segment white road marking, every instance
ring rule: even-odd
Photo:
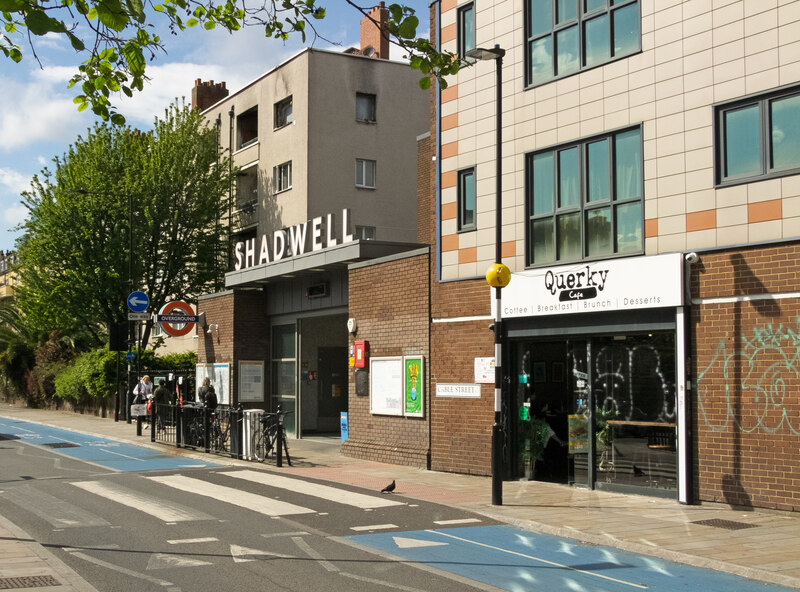
[[[206,537],[204,538],[182,539],[171,540],[167,540],[167,544],[190,544],[210,542],[214,542],[220,540],[215,537]]]
[[[344,572],[340,572],[340,575],[362,582],[379,585],[385,587],[401,590],[405,592],[427,592],[413,587],[396,584],[390,582]]]
[[[393,539],[398,548],[413,548],[437,546],[445,546],[450,544],[446,542],[423,540],[401,537],[393,537]]]
[[[297,557],[283,554],[273,553],[257,549],[249,548],[231,544],[230,549],[231,555],[235,562],[238,563],[258,560],[259,559],[271,559],[275,558],[290,559],[297,559]]]
[[[75,506],[63,500],[37,490],[27,484],[16,488],[7,490],[3,493],[3,497],[50,523],[55,528],[64,529],[62,528],[109,526],[109,522],[97,516],[96,512],[91,512]]]
[[[155,578],[142,573],[139,571],[130,570],[114,564],[94,558],[81,552],[72,552],[71,555],[82,559],[86,561],[126,575],[140,579],[142,579],[160,586],[174,586],[171,582]],[[181,588],[174,588],[171,590],[179,591]]]
[[[381,524],[377,525],[370,525],[364,526],[350,527],[351,530],[358,531],[363,531],[378,530],[387,529],[398,528],[398,526],[393,524]]]
[[[209,565],[212,563],[192,558],[183,556],[160,553],[154,553],[150,558],[145,570],[151,570],[164,569],[178,567],[195,567]]]
[[[486,548],[510,554],[564,569],[575,572],[640,589],[647,589],[647,586],[626,581],[614,578],[593,572],[574,568],[569,566],[530,555],[521,553],[453,535],[439,531],[431,530],[425,530],[428,532]]]
[[[337,572],[341,570],[325,559],[321,554],[316,551],[303,539],[299,537],[292,537],[292,541],[302,550],[306,552],[311,557],[316,560],[323,568],[330,572]]]
[[[475,518],[466,518],[464,519],[458,519],[448,520],[434,521],[434,524],[445,526],[443,525],[453,525],[473,523],[478,523],[482,520]]]
[[[164,500],[156,500],[134,491],[119,486],[115,484],[110,484],[97,481],[71,483],[75,486],[105,498],[109,500],[135,509],[168,523],[212,519],[212,517],[200,511]]]
[[[369,509],[405,505],[403,502],[393,501],[383,497],[377,497],[344,490],[338,488],[281,476],[270,473],[248,470],[217,473],[224,475],[286,490],[364,509]]]
[[[148,477],[148,479],[180,490],[212,498],[216,500],[258,512],[265,515],[275,517],[289,515],[317,513],[314,510],[285,502],[268,498],[263,496],[227,487],[180,475]]]

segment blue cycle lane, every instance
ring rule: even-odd
[[[29,422],[0,416],[0,439],[18,440],[72,458],[92,463],[112,470],[121,472],[213,467],[220,466],[216,463],[188,458],[171,456],[149,448]]]
[[[718,571],[691,566],[603,546],[584,545],[570,539],[541,534],[501,525],[357,535],[347,538],[362,545],[388,553],[410,562],[422,564],[513,592],[545,591],[600,592],[635,592],[643,590],[665,592],[696,590],[706,592],[779,592],[793,589],[751,580]]]

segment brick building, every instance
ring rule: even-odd
[[[196,81],[192,102],[219,131],[220,150],[230,152],[237,171],[231,193],[227,227],[231,235],[231,260],[225,291],[198,299],[198,312],[205,318],[198,333],[198,362],[229,388],[232,405],[273,410],[279,403],[289,413],[285,425],[292,436],[339,432],[341,413],[348,411],[348,265],[416,248],[416,137],[429,129],[428,96],[417,88],[418,75],[405,63],[388,60],[387,10],[382,2],[362,22],[361,47],[341,52],[306,49],[231,95],[224,83]]]
[[[492,470],[490,446],[494,410],[493,296],[483,274],[496,260],[496,68],[502,67],[502,208],[501,251],[513,278],[502,291],[502,475],[508,479],[536,479],[576,486],[673,497],[679,502],[718,501],[737,505],[796,510],[800,508],[800,378],[798,253],[800,234],[800,2],[606,0],[440,1],[431,4],[432,40],[465,58],[465,66],[431,100],[430,160],[421,157],[418,242],[431,245],[425,271],[425,254],[351,269],[350,317],[364,317],[356,338],[370,341],[370,353],[399,394],[399,414],[385,392],[376,407],[365,370],[351,372],[351,441],[343,448],[353,454],[428,466],[432,469],[489,475]],[[402,412],[409,402],[408,371],[400,362],[424,352],[424,417]],[[428,332],[413,321],[424,315],[408,312],[428,301]],[[485,59],[470,50],[497,48],[503,60]],[[407,294],[385,278],[403,276],[413,289]],[[370,286],[371,300],[351,292],[362,282]]]

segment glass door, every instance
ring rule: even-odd
[[[296,324],[291,324],[272,326],[271,395],[271,411],[276,411],[279,405],[282,412],[286,414],[284,422],[285,428],[288,435],[293,435],[297,433],[296,395],[297,375],[296,350]]]

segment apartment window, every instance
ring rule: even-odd
[[[474,230],[476,227],[476,189],[475,172],[474,168],[470,168],[458,172],[458,231]]]
[[[254,107],[237,116],[236,128],[237,130],[237,150],[255,143],[258,141],[258,108]]]
[[[718,184],[734,184],[768,177],[800,173],[800,88],[794,88],[753,97],[716,107],[716,132],[717,168],[716,179]]]
[[[474,4],[470,3],[463,6],[458,9],[458,27],[457,31],[458,39],[458,53],[461,58],[465,59],[467,52],[475,48],[475,17]]]
[[[642,144],[641,129],[637,127],[527,155],[527,265],[537,265],[643,252],[643,219]]]
[[[364,188],[376,188],[376,161],[370,160],[356,159],[356,186]]]
[[[285,126],[293,122],[292,113],[293,106],[292,101],[292,97],[289,97],[275,104],[274,109],[274,128],[277,129]]]
[[[366,122],[376,122],[376,95],[364,93],[356,93],[356,120]]]
[[[356,225],[355,230],[355,238],[363,240],[375,240],[376,236],[376,226],[362,226]]]
[[[526,0],[526,83],[530,85],[543,84],[556,78],[570,75],[586,68],[590,68],[639,51],[641,43],[640,22],[641,22],[639,0]]]
[[[290,161],[274,167],[273,172],[275,193],[277,193],[291,189],[292,183],[292,163]]]

